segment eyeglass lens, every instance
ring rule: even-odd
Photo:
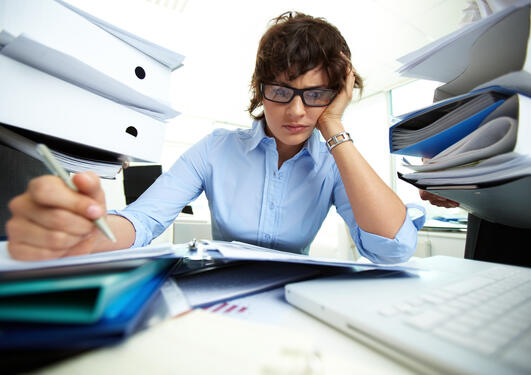
[[[291,88],[283,86],[270,84],[264,84],[263,93],[266,99],[276,102],[283,103],[287,103],[291,101],[296,94],[302,96],[304,104],[311,106],[324,106],[329,105],[335,96],[335,92],[333,90],[325,89],[309,89],[295,90]]]

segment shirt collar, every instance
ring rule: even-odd
[[[252,129],[249,130],[247,139],[246,140],[246,152],[249,152],[253,150],[265,139],[270,138],[265,134],[264,125],[264,120],[262,119],[260,120],[254,120],[253,122]],[[320,134],[318,130],[314,129],[311,136],[305,143],[302,150],[307,152],[313,160],[314,164],[318,164],[319,159],[320,147]]]

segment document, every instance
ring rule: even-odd
[[[427,161],[423,164],[419,165],[413,165],[407,162],[403,163],[404,166],[417,172],[441,170],[475,162],[512,151],[516,143],[517,137],[517,123],[516,119],[504,116],[497,118],[486,123],[464,138]]]
[[[7,242],[0,242],[0,275],[5,272],[13,273],[17,271],[39,270],[80,265],[95,264],[99,264],[120,261],[139,259],[153,259],[161,257],[176,256],[179,252],[178,246],[173,246],[169,244],[157,245],[97,253],[85,255],[68,257],[56,259],[39,261],[19,261],[11,258],[7,249]]]
[[[503,88],[489,88],[436,103],[426,108],[401,116],[402,120],[391,127],[389,131],[391,153],[431,158],[477,129],[490,114],[503,104],[506,98],[514,93]]]
[[[135,259],[154,259],[158,258],[185,259],[189,261],[208,262],[213,262],[217,261],[222,264],[228,262],[243,261],[281,262],[286,263],[301,264],[320,267],[331,267],[351,269],[369,269],[380,268],[392,270],[413,271],[419,270],[413,267],[396,265],[382,265],[339,260],[331,258],[315,257],[299,254],[289,253],[239,242],[232,242],[203,240],[195,241],[189,243],[179,244],[166,244],[119,250],[41,261],[18,261],[11,259],[7,251],[6,243],[0,243],[0,277],[3,272],[10,272],[70,266],[84,264],[93,264]]]
[[[425,120],[419,119],[418,121],[410,120],[407,125],[399,126],[392,132],[392,149],[397,150],[401,149],[429,138],[473,116],[497,102],[498,97],[492,93],[484,93],[467,100],[456,102],[451,110],[447,113],[441,108],[432,111],[432,118],[436,118],[439,113],[443,115],[428,125],[422,126]]]
[[[511,14],[524,7],[529,7],[529,0],[518,0],[513,5],[481,20],[471,23],[452,33],[431,43],[424,47],[418,50],[408,54],[398,59],[403,65],[396,71],[405,76],[442,82],[448,82],[453,80],[465,71],[469,65],[470,61],[470,52],[478,39],[488,30],[505,19]],[[509,34],[505,39],[506,44],[512,44],[507,41],[514,41]],[[504,59],[500,59],[500,63],[504,63]],[[485,82],[485,79],[480,79],[481,83]],[[473,87],[468,88],[470,91]],[[447,63],[451,60],[451,64]],[[498,48],[503,46],[498,45]]]
[[[440,188],[446,185],[455,185],[484,184],[504,181],[521,177],[526,176],[531,174],[531,156],[511,152],[492,157],[474,164],[438,171],[403,174],[401,178],[414,183],[417,186],[436,186]]]

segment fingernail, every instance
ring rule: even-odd
[[[89,217],[96,218],[102,215],[103,212],[102,211],[101,207],[98,205],[90,205],[87,209],[87,214]]]

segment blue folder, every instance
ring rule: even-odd
[[[81,323],[88,324],[96,322],[103,316],[114,316],[120,307],[120,302],[140,285],[167,266],[167,260],[145,261],[141,264],[133,264],[131,268],[125,267],[117,270],[112,268],[95,273],[83,274],[74,273],[63,276],[55,276],[10,280],[3,281],[0,285],[0,321],[19,321],[53,323]]]
[[[431,158],[477,129],[484,119],[504,102],[505,98],[515,92],[498,87],[494,88],[490,87],[489,88],[477,90],[466,94],[437,103],[429,107],[407,114],[397,123],[390,128],[389,133],[389,143],[391,153],[405,155],[420,157]],[[486,92],[492,92],[499,100],[468,118],[428,138],[403,148],[397,149],[393,149],[393,133],[400,127],[407,127],[414,122],[420,123],[425,122],[426,126],[430,124],[430,119],[436,119],[441,117],[448,112],[448,108],[456,105],[456,103],[467,98],[485,93]]]
[[[155,262],[165,262],[166,266],[158,273],[141,284],[123,294],[110,305],[105,311],[102,319],[93,324],[56,324],[5,322],[0,324],[0,351],[70,349],[88,349],[117,343],[133,333],[138,328],[157,293],[164,282],[173,270],[174,261],[168,260],[159,260]]]

